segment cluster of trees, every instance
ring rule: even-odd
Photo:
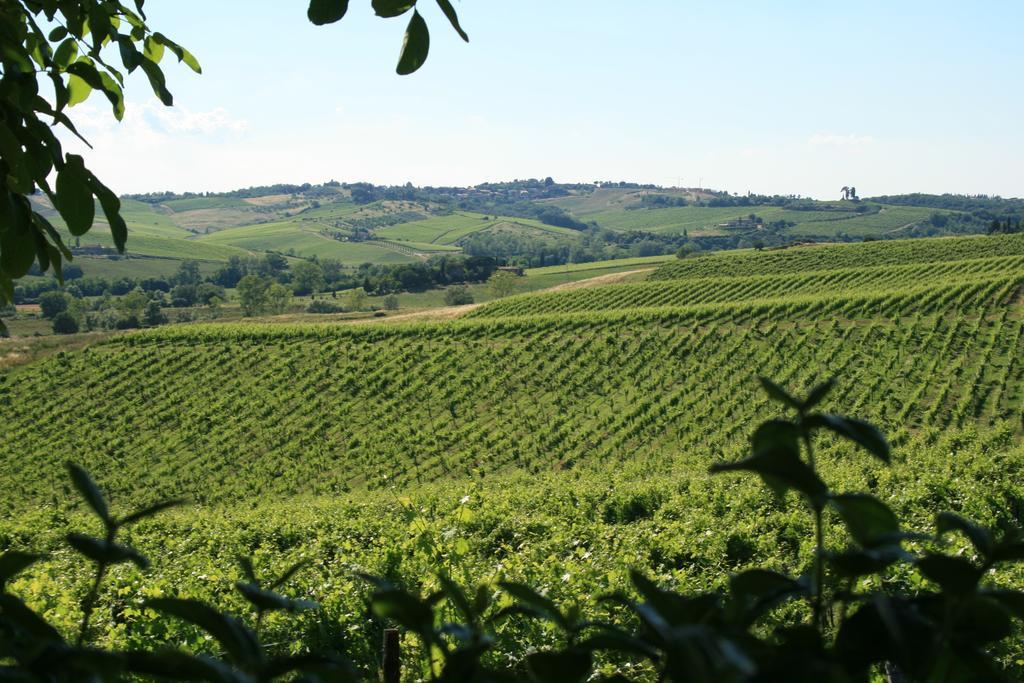
[[[989,234],[1010,234],[1022,232],[1022,223],[1020,218],[1018,218],[1014,221],[1008,218],[1003,221],[999,221],[998,219],[993,219],[988,230]]]
[[[679,207],[685,207],[689,203],[686,198],[682,197],[663,194],[645,194],[640,197],[639,203],[629,205],[625,208],[631,210],[648,208],[649,209]]]
[[[939,195],[919,193],[909,193],[911,194],[871,197],[873,202],[895,205],[919,206],[956,211],[969,211],[984,210],[999,213],[1024,211],[1024,198],[1003,198],[998,196],[980,195],[943,194]]]
[[[256,316],[264,313],[281,314],[287,311],[292,301],[292,290],[283,284],[257,275],[245,275],[237,284],[237,293],[243,316]]]
[[[139,288],[117,298],[108,294],[92,301],[75,298],[62,291],[49,291],[41,294],[38,301],[43,317],[52,321],[53,331],[58,334],[72,334],[81,331],[128,329],[157,326],[167,323],[168,319],[163,309],[168,303],[163,292],[144,292]],[[212,302],[211,307],[216,308],[220,303]]]

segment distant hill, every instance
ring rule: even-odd
[[[409,263],[460,251],[535,267],[577,262],[673,253],[683,245],[698,251],[781,245],[804,241],[843,241],[979,233],[987,231],[994,221],[1017,227],[1024,216],[1024,200],[948,195],[899,195],[852,201],[819,201],[787,196],[736,195],[708,190],[669,188],[631,184],[560,184],[547,179],[484,184],[469,188],[385,187],[368,184],[278,185],[219,193],[157,193],[124,197],[123,211],[129,227],[128,259],[148,259],[154,275],[172,271],[181,259],[196,259],[215,266],[233,256],[250,256],[272,251],[299,258],[334,258],[344,265]],[[69,240],[87,276],[113,277],[147,270],[143,264],[120,265],[103,221],[84,237]],[[42,197],[37,204],[59,226],[59,217]]]

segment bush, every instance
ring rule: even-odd
[[[65,293],[58,291],[51,291],[43,293],[39,296],[38,301],[43,317],[48,319],[52,319],[58,314],[67,310],[68,306],[68,298]]]
[[[319,314],[340,313],[344,311],[343,307],[339,305],[323,299],[317,299],[310,302],[306,309],[306,313]]]
[[[457,285],[451,286],[446,290],[444,298],[445,304],[451,306],[465,305],[474,303],[474,297],[466,285]]]
[[[67,311],[62,311],[53,316],[53,331],[57,334],[73,334],[79,332],[79,323],[76,317]]]

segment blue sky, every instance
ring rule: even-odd
[[[862,196],[912,191],[983,193],[1024,197],[1024,89],[1020,88],[1024,67],[1024,2],[775,2],[464,0],[455,3],[472,42],[465,44],[451,30],[432,0],[419,0],[432,35],[430,58],[418,73],[402,78],[393,73],[407,18],[374,18],[367,0],[356,0],[340,23],[314,28],[305,17],[305,2],[148,0],[149,24],[189,48],[203,63],[204,75],[196,76],[167,53],[164,64],[176,106],[168,111],[151,98],[141,75],[129,79],[127,120],[116,125],[98,95],[72,110],[95,147],[86,160],[118,192],[223,190],[273,182],[370,181],[378,183],[457,184],[549,175],[560,181],[624,180],[832,198],[842,185],[854,184]]]

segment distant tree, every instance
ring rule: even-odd
[[[232,288],[236,286],[241,279],[246,275],[246,267],[240,256],[231,256],[226,264],[222,266],[217,270],[212,278],[213,282],[224,287]]]
[[[267,307],[270,313],[277,315],[285,313],[291,303],[292,297],[292,290],[288,287],[280,283],[273,283],[268,288],[266,292],[266,297]]]
[[[695,251],[693,247],[685,244],[680,246],[675,253],[676,259],[684,259],[692,255]]]
[[[752,243],[753,248],[758,251],[762,251],[765,247],[765,242],[761,239],[755,239]]]
[[[250,317],[261,314],[267,303],[267,296],[268,282],[259,276],[247,275],[237,283],[237,291],[243,315]]]
[[[118,301],[118,308],[124,318],[141,318],[148,304],[148,298],[141,289],[136,289],[121,297]]]
[[[383,305],[386,310],[399,310],[399,300],[396,294],[390,294],[383,298]]]
[[[207,300],[206,304],[211,318],[219,318],[221,307],[226,299],[226,297],[218,296],[212,296]]]
[[[84,275],[83,269],[78,264],[65,264],[62,268],[62,275],[65,280],[73,280],[82,278]]]
[[[350,311],[361,311],[366,309],[368,297],[364,289],[359,287],[349,290],[346,294],[344,304],[345,308]]]
[[[452,285],[447,288],[445,293],[444,300],[446,305],[453,306],[465,305],[474,303],[474,299],[472,293],[466,285]]]
[[[148,327],[153,327],[168,323],[168,317],[163,313],[158,300],[150,300],[147,305],[142,316],[142,324]]]
[[[181,262],[178,269],[172,279],[173,283],[179,285],[198,285],[201,281],[201,276],[198,261],[189,259]]]
[[[930,215],[929,220],[930,224],[935,227],[940,228],[946,227],[949,221],[948,214],[944,214],[939,212],[934,212]]]
[[[196,284],[179,284],[172,289],[170,294],[171,298],[171,305],[175,307],[190,307],[196,304],[198,293]]]
[[[64,293],[59,291],[51,291],[43,293],[39,296],[38,301],[42,314],[44,318],[52,319],[60,313],[67,311],[69,302],[68,296]]]
[[[320,266],[323,277],[327,283],[332,283],[341,279],[343,272],[343,264],[339,261],[335,259],[321,259]]]
[[[309,261],[299,261],[290,268],[292,289],[295,295],[302,296],[322,291],[325,287],[326,283],[322,268],[319,264]]]
[[[257,265],[257,271],[260,276],[271,279],[279,279],[286,271],[288,267],[288,262],[285,256],[272,252],[267,252]]]
[[[224,287],[214,283],[206,282],[199,285],[196,289],[195,303],[203,305],[209,305],[211,299],[216,298],[223,300],[227,297]]]
[[[52,324],[54,333],[59,334],[73,334],[79,332],[79,323],[76,317],[67,311],[61,311],[54,316]]]
[[[487,282],[489,288],[492,294],[496,298],[502,298],[510,295],[514,293],[516,289],[516,276],[511,273],[504,271],[496,271],[490,277]]]

